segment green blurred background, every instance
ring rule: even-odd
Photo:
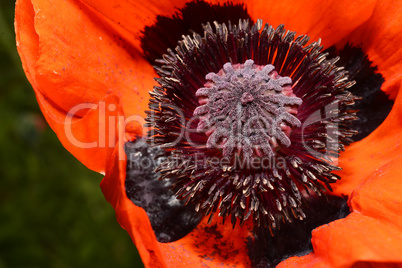
[[[98,267],[143,267],[137,252],[128,235],[117,223],[113,209],[104,199],[99,186],[102,176],[87,169],[63,148],[56,136],[44,121],[31,88],[24,75],[16,49],[13,25],[15,0],[0,0],[0,268],[33,267]]]

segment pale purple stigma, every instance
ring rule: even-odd
[[[252,95],[248,92],[244,92],[241,98],[241,101],[243,105],[247,105],[246,104],[253,101],[254,99],[253,95]]]
[[[208,137],[206,148],[221,148],[224,157],[231,158],[236,154],[241,155],[244,160],[249,162],[256,157],[273,157],[280,147],[288,147],[291,143],[289,137],[293,128],[300,127],[301,123],[297,118],[297,109],[303,101],[294,95],[291,86],[291,78],[279,76],[273,65],[268,64],[264,66],[255,65],[253,60],[248,60],[243,64],[236,64],[226,63],[218,73],[210,73],[206,75],[207,83],[201,88],[197,90],[196,95],[199,100],[200,106],[195,109],[194,115],[201,117],[197,126],[197,131],[206,133]]]

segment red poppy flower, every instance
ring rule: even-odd
[[[47,121],[67,149],[88,168],[106,174],[100,186],[106,198],[113,206],[120,224],[130,235],[147,267],[182,267],[190,265],[197,267],[249,267],[251,263],[247,249],[247,242],[251,229],[249,225],[234,228],[230,225],[213,222],[214,230],[204,220],[186,236],[172,243],[161,243],[157,241],[150,222],[144,209],[137,206],[127,197],[125,186],[127,161],[123,148],[124,142],[144,133],[141,127],[148,104],[148,93],[156,84],[153,79],[156,74],[144,55],[142,40],[145,27],[153,25],[159,15],[171,17],[188,1],[164,1],[160,2],[68,0],[45,1],[41,0],[17,0],[15,21],[18,50],[22,60],[24,70],[35,91],[38,102]],[[382,265],[402,262],[402,217],[400,211],[402,201],[398,171],[402,162],[401,132],[402,128],[402,98],[400,92],[401,83],[402,51],[401,47],[402,3],[397,1],[291,1],[264,1],[255,0],[244,3],[252,20],[260,19],[273,25],[285,24],[287,29],[308,34],[314,41],[321,37],[325,48],[335,45],[339,48],[347,42],[360,46],[385,79],[381,89],[395,102],[391,112],[382,124],[367,137],[349,146],[339,159],[341,181],[333,185],[334,195],[349,195],[348,204],[351,212],[347,217],[316,228],[312,233],[313,253],[299,257],[290,257],[280,263],[278,267],[340,267]],[[209,4],[217,4],[221,1],[208,1]],[[131,123],[123,128],[128,118]]]

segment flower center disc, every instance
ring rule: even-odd
[[[282,77],[275,71],[275,67],[270,64],[263,66],[255,65],[253,60],[248,60],[243,64],[236,64],[226,63],[218,73],[210,73],[206,75],[207,82],[203,87],[198,89],[196,93],[200,106],[195,109],[194,114],[200,118],[196,131],[205,133],[208,137],[206,145],[207,149],[216,148],[222,149],[223,157],[231,159],[240,156],[247,164],[257,157],[265,157],[270,158],[274,156],[276,151],[282,146],[288,147],[291,143],[289,137],[293,128],[298,127],[302,124],[297,118],[297,109],[303,101],[294,95],[291,87],[292,81],[290,77]]]
[[[295,36],[295,32],[286,31],[282,25],[275,29],[259,20],[250,27],[249,21],[243,20],[236,25],[215,23],[215,31],[210,23],[204,26],[204,35],[185,36],[174,50],[168,50],[155,69],[161,77],[156,79],[159,84],[151,93],[147,122],[152,128],[149,132],[148,142],[163,147],[168,158],[156,168],[162,179],[170,180],[177,197],[195,205],[195,210],[210,216],[209,222],[215,213],[224,219],[230,216],[233,227],[239,219],[241,225],[251,216],[254,225],[268,228],[271,232],[281,224],[306,218],[303,208],[308,208],[307,198],[318,196],[331,189],[330,185],[338,180],[339,176],[331,172],[340,169],[330,163],[332,156],[336,159],[355,133],[351,128],[351,121],[356,119],[355,111],[348,109],[348,105],[353,105],[356,97],[347,90],[355,83],[348,80],[347,72],[335,64],[338,58],[327,60],[319,41],[307,45],[309,36]]]

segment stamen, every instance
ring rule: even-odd
[[[252,220],[255,226],[265,228],[273,235],[280,224],[292,222],[296,219],[304,220],[307,200],[323,195],[327,190],[331,190],[330,184],[340,179],[333,171],[339,170],[334,161],[356,132],[351,129],[351,121],[357,119],[355,112],[347,108],[357,98],[346,89],[354,85],[343,68],[336,66],[337,58],[327,60],[319,41],[306,45],[309,39],[306,35],[295,38],[295,33],[286,31],[282,25],[275,29],[259,20],[253,26],[246,20],[240,20],[238,25],[214,23],[215,31],[209,23],[204,26],[204,35],[185,36],[175,50],[171,50],[158,61],[161,67],[154,67],[160,77],[155,80],[160,84],[151,92],[147,122],[151,129],[148,142],[165,149],[167,157],[157,168],[161,179],[171,181],[177,197],[195,206],[196,211],[212,218],[216,213],[225,220],[229,216],[234,227],[239,220],[241,225],[248,219]]]

